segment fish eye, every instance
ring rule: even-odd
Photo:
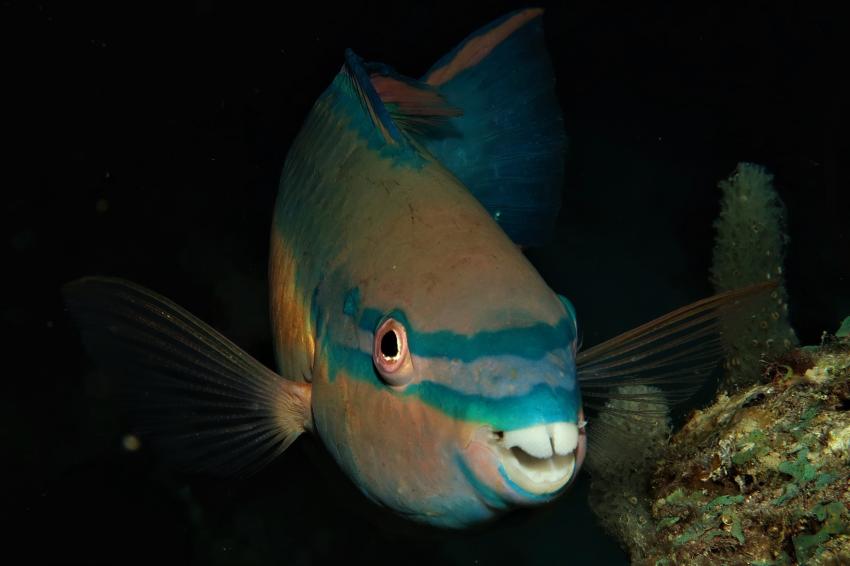
[[[400,386],[409,382],[412,377],[412,365],[407,345],[407,337],[405,328],[401,323],[392,318],[388,318],[380,324],[376,332],[373,353],[373,360],[375,365],[385,382],[394,386]]]

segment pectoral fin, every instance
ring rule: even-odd
[[[145,288],[123,280],[104,278],[82,278],[63,287],[65,302],[92,357],[109,372],[124,379],[129,407],[138,419],[141,434],[147,433],[168,448],[171,455],[187,469],[208,471],[221,474],[243,474],[255,471],[283,452],[303,431],[311,429],[311,385],[284,379],[267,368],[208,325],[172,302]]]
[[[596,412],[596,427],[591,416],[588,428],[589,453],[593,456],[589,462],[590,469],[599,469],[626,458],[623,447],[636,447],[643,451],[649,436],[662,434],[669,429],[668,419],[671,406],[686,400],[703,387],[723,359],[724,350],[721,331],[723,318],[738,311],[753,299],[771,291],[777,283],[769,282],[730,291],[712,296],[681,308],[579,353],[576,358],[578,378],[586,408]]]
[[[666,394],[665,403],[684,401],[696,391],[722,360],[721,321],[723,317],[739,309],[749,300],[773,289],[777,283],[767,282],[718,294],[683,307],[579,353],[575,359],[584,398],[605,400],[619,397],[615,389],[625,385],[659,386]],[[650,395],[647,400],[657,399],[657,395]]]

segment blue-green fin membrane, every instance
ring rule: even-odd
[[[564,178],[564,159],[567,141],[555,87],[555,76],[544,42],[541,10],[529,9],[509,14],[473,34],[431,68],[422,80],[436,86],[448,102],[463,109],[463,115],[450,119],[450,127],[433,133],[421,140],[427,149],[467,186],[516,244],[523,246],[542,245],[550,239],[560,207]],[[487,48],[492,47],[487,56],[442,82],[441,74],[461,60],[470,58],[468,47],[483,39]],[[498,43],[500,29],[512,29],[512,22],[524,22]]]
[[[209,326],[172,302],[141,286],[118,279],[91,277],[71,282],[63,287],[63,295],[70,314],[77,324],[85,346],[98,365],[121,382],[128,409],[140,435],[150,439],[185,469],[225,475],[245,475],[257,470],[280,454],[303,432],[311,428],[309,385],[287,380],[274,373]]]
[[[643,401],[650,407],[644,413],[651,413],[653,404],[662,403],[666,406],[683,402],[699,389],[722,361],[724,352],[721,340],[721,318],[739,309],[749,301],[775,288],[776,282],[766,282],[714,295],[678,309],[600,344],[578,353],[576,360],[578,376],[586,406],[598,410],[602,409],[606,400],[615,399]],[[656,395],[628,395],[617,391],[622,385],[641,385],[659,387],[665,394],[661,399]]]

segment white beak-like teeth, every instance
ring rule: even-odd
[[[556,454],[563,456],[567,455],[576,450],[578,443],[579,433],[577,425],[570,423],[559,422],[553,424],[547,425],[547,431],[551,438],[553,447]]]
[[[517,447],[533,457],[542,459],[551,457],[553,452],[549,434],[547,430],[547,425],[536,426],[505,432],[503,438],[503,443],[504,447],[509,448]]]
[[[507,449],[517,447],[533,457],[542,459],[551,457],[554,453],[563,456],[572,452],[577,448],[579,432],[577,427],[574,423],[560,422],[546,425],[540,425],[504,432],[502,444]]]
[[[576,423],[559,422],[502,432],[501,440],[495,441],[503,466],[510,479],[526,491],[537,494],[551,493],[564,486],[574,474],[576,461],[575,454],[578,445],[579,431]]]

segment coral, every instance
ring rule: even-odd
[[[850,373],[850,336],[838,337],[826,336],[821,347],[792,351],[770,363],[759,381],[768,380],[730,395],[722,391],[711,406],[693,413],[681,430],[674,435],[653,472],[649,493],[651,518],[642,537],[624,541],[632,553],[633,563],[642,565],[705,564],[751,564],[755,565],[806,564],[821,565],[850,563]]]
[[[650,477],[669,440],[671,432],[666,401],[660,390],[649,386],[634,385],[618,387],[615,397],[588,427],[592,445],[589,451],[586,466],[591,472],[591,481],[589,499],[590,506],[606,531],[625,544],[632,556],[642,556],[651,545],[654,534],[652,530],[651,501],[648,495]]]
[[[759,375],[759,364],[763,355],[777,356],[797,344],[797,338],[788,321],[787,291],[782,283],[784,248],[787,242],[784,207],[772,185],[773,177],[761,166],[741,162],[731,177],[718,184],[723,193],[720,214],[715,224],[716,236],[710,279],[718,293],[768,280],[777,280],[780,284],[769,296],[756,300],[725,318],[723,324],[727,369],[724,386],[731,391],[753,384],[752,380]]]

